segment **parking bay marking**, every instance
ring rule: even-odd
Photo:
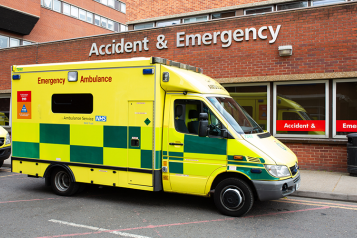
[[[111,231],[107,229],[90,226],[79,224],[63,221],[52,219],[51,218],[50,222],[58,223],[60,224],[67,225],[75,227],[85,228],[97,231],[103,231],[114,234],[119,235],[125,237],[143,238],[150,238],[146,236],[137,235],[123,232],[115,231]]]
[[[235,218],[233,217],[221,219],[208,220],[198,221],[179,223],[166,224],[158,225],[152,225],[141,227],[126,228],[114,230],[98,230],[95,232],[79,233],[69,234],[50,236],[40,237],[38,238],[43,238],[64,237],[70,237],[88,235],[97,234],[105,232],[109,232],[109,233],[121,231],[135,230],[146,229],[150,229],[164,227],[180,226],[184,225],[188,225],[204,223],[217,222],[233,220],[237,219],[252,218],[264,216],[272,216],[292,213],[310,211],[327,209],[331,208],[328,206],[323,206],[325,207],[320,207],[291,211],[277,212],[265,214],[248,216],[239,218]],[[143,236],[135,236],[138,237],[145,237]],[[96,229],[100,229],[102,228],[98,228]]]

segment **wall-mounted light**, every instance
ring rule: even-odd
[[[293,48],[292,50],[292,45],[283,45],[285,46],[280,46],[278,47],[279,55],[282,56],[291,56],[292,54]]]

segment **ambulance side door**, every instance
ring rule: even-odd
[[[227,163],[227,140],[219,136],[220,130],[222,126],[211,110],[200,98],[192,96],[171,95],[170,107],[167,145],[168,173],[170,183],[172,191],[183,193],[196,194],[203,194],[209,177],[215,170],[221,167],[225,167]],[[217,126],[216,132],[217,136],[211,137],[198,137],[199,113],[206,112],[209,116],[209,121]]]

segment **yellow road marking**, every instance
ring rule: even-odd
[[[271,201],[279,202],[295,204],[305,205],[316,206],[328,206],[332,208],[337,208],[351,210],[356,210],[357,212],[357,206],[350,205],[338,204],[336,204],[341,206],[332,205],[330,205],[335,203],[331,203],[325,202],[327,203],[321,202],[315,202],[300,200],[285,199],[285,200],[273,200]],[[290,202],[289,200],[291,200]],[[351,206],[353,207],[350,207]]]

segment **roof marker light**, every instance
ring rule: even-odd
[[[14,80],[18,80],[22,77],[19,75],[12,75],[12,79]]]
[[[150,74],[154,74],[154,69],[143,69],[143,74],[146,75]]]
[[[71,82],[76,82],[78,79],[78,73],[79,72],[75,71],[70,72],[72,71],[68,72],[68,81]]]

